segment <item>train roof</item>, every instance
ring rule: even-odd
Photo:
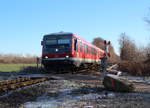
[[[54,36],[57,35],[55,36],[62,35],[73,35],[73,33],[69,32],[58,32],[56,33],[52,33],[44,35],[44,37],[50,36],[50,35]]]

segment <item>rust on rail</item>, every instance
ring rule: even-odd
[[[44,77],[35,78],[25,77],[21,77],[23,78],[18,78],[14,80],[10,80],[0,81],[0,92],[4,92],[15,89],[27,86],[35,84],[46,81],[49,79]]]

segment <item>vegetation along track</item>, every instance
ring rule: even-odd
[[[12,90],[23,87],[35,84],[49,80],[47,79],[49,78],[41,77],[37,77],[33,78],[27,77],[20,77],[22,78],[18,78],[14,80],[12,80],[0,81],[0,95],[2,95],[2,94],[11,90]]]

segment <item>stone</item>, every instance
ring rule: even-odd
[[[111,75],[106,75],[103,80],[103,84],[106,90],[114,91],[119,92],[131,92],[135,89],[134,84],[130,81],[126,79],[118,77],[119,76]]]

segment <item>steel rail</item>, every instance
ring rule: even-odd
[[[28,86],[42,82],[46,81],[49,79],[44,77],[36,78],[25,77],[23,78],[18,78],[14,80],[12,80],[0,81],[0,93],[6,92],[12,90],[23,87]]]

